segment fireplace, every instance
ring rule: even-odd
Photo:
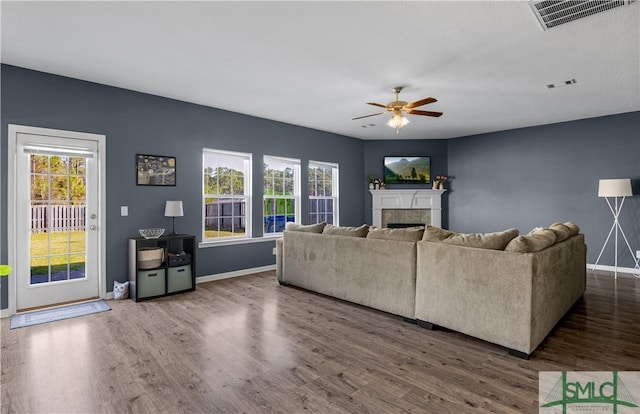
[[[447,190],[370,190],[372,197],[372,224],[377,227],[389,227],[389,225],[408,227],[420,225],[431,225],[441,227],[441,196]]]
[[[382,209],[381,214],[381,227],[385,228],[390,228],[407,227],[431,224],[431,209]]]

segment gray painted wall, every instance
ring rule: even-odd
[[[627,200],[621,219],[633,250],[640,249],[640,165],[637,160],[640,153],[640,112],[631,113],[446,140],[404,140],[364,141],[169,99],[9,66],[2,64],[2,96],[0,158],[0,263],[7,263],[7,242],[7,127],[8,123],[103,134],[107,136],[107,283],[110,291],[114,280],[124,280],[126,276],[126,238],[137,235],[137,228],[161,226],[169,229],[171,220],[163,217],[164,201],[183,199],[186,216],[176,220],[177,231],[200,235],[201,150],[205,147],[254,153],[254,182],[257,188],[253,204],[254,212],[261,209],[261,159],[264,154],[300,158],[305,166],[309,159],[340,163],[341,225],[358,225],[371,222],[371,198],[367,188],[367,175],[382,176],[384,155],[428,155],[432,157],[432,174],[454,176],[443,199],[443,226],[462,232],[486,232],[517,226],[522,232],[557,221],[573,220],[580,225],[587,237],[590,264],[594,262],[613,221],[604,200],[596,197],[599,178],[632,178],[635,196]],[[272,242],[199,249],[197,276],[202,276],[273,264]],[[139,187],[135,185],[134,157],[136,153],[177,156],[177,187]],[[622,251],[619,265],[632,268],[633,263],[628,252]],[[7,308],[7,287],[3,280],[0,298],[3,308]],[[600,263],[613,265],[613,254],[611,245]],[[129,205],[129,217],[119,217],[120,205]],[[261,229],[260,217],[254,215],[254,228]],[[306,223],[307,205],[303,203],[301,216]],[[306,171],[303,167],[302,182],[306,181]],[[303,199],[308,190],[302,185]],[[402,184],[388,188],[407,188]]]
[[[631,178],[635,196],[626,200],[620,219],[634,254],[640,247],[640,112],[622,114],[473,136],[448,140],[448,173],[456,178],[450,183],[449,202],[449,224],[451,229],[463,232],[485,232],[514,227],[525,233],[538,226],[547,226],[553,222],[571,220],[579,225],[586,237],[589,264],[595,262],[613,222],[612,216],[603,198],[596,197],[600,178]],[[619,266],[633,267],[633,260],[625,244],[619,244]],[[610,242],[599,263],[613,266],[613,243]]]
[[[364,175],[362,179],[362,187],[366,189],[366,194],[364,198],[364,217],[366,223],[372,223],[372,199],[368,189],[368,183],[367,176],[372,175],[382,178],[384,173],[383,156],[431,156],[431,171],[432,177],[439,175],[447,175],[447,166],[448,162],[447,155],[447,140],[405,140],[391,139],[389,140],[364,141]],[[445,191],[442,200],[443,211],[442,218],[443,227],[447,227],[448,221],[448,195]],[[392,184],[385,187],[389,189],[397,189],[416,188],[416,184]],[[381,126],[389,129],[391,135],[395,135],[395,131],[388,127]],[[431,184],[426,185],[422,188],[431,188]]]
[[[2,228],[1,263],[7,263],[6,205],[7,195],[7,142],[8,124],[15,124],[102,134],[107,136],[107,227],[106,231],[107,269],[107,290],[112,291],[113,280],[126,280],[126,238],[138,235],[137,229],[148,227],[171,228],[171,219],[163,217],[165,200],[184,200],[185,217],[175,219],[178,232],[194,234],[201,240],[201,197],[202,151],[204,147],[253,153],[254,196],[253,201],[254,232],[262,233],[260,213],[262,209],[262,157],[266,154],[302,159],[302,183],[307,179],[306,165],[309,160],[335,162],[340,165],[340,220],[343,225],[360,225],[363,221],[362,208],[364,193],[362,184],[363,158],[363,144],[361,140],[207,107],[10,66],[2,64],[1,153]],[[201,249],[198,253],[196,275],[202,276],[274,264],[275,259],[271,252],[275,243],[269,242]],[[176,156],[177,162],[177,187],[142,187],[135,184],[135,153]],[[2,282],[2,307],[7,308],[7,285]],[[121,205],[129,205],[129,217],[120,217]],[[302,202],[302,220],[307,223],[308,205]],[[302,201],[307,195],[307,186],[303,184]]]

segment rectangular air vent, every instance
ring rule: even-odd
[[[618,7],[631,4],[634,0],[543,0],[531,2],[531,6],[537,18],[545,30],[576,20]]]

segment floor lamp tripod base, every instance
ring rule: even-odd
[[[626,236],[619,222],[619,218],[620,212],[624,203],[625,197],[621,197],[622,201],[618,205],[618,197],[614,197],[616,205],[612,206],[607,197],[605,199],[613,215],[614,221],[603,246],[593,267],[593,271],[595,272],[601,257],[613,233],[614,235],[614,276],[617,280],[618,266],[618,234],[621,234],[632,257],[635,265],[634,268],[638,270],[639,274],[635,274],[633,275],[640,278],[640,264],[638,259],[634,257],[633,252]]]

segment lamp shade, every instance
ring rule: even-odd
[[[632,190],[630,177],[624,179],[603,179],[599,180],[598,197],[625,197],[633,195]]]
[[[164,215],[167,217],[180,217],[184,215],[183,210],[183,206],[182,201],[166,201],[165,210]]]

